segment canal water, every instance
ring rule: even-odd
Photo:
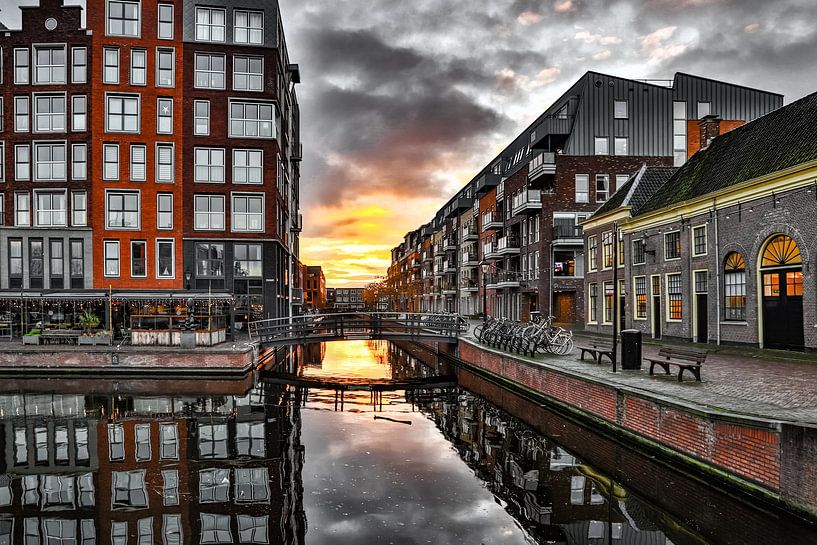
[[[632,451],[464,371],[447,367],[422,350],[376,341],[352,341],[308,346],[280,355],[281,367],[295,373],[266,372],[242,381],[78,380],[0,381],[0,545],[182,544],[243,543],[272,544],[607,544],[637,545],[817,543],[815,529],[786,516],[769,513]]]

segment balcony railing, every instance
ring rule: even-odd
[[[503,223],[501,217],[494,216],[494,212],[490,211],[483,214],[482,217],[482,230],[485,231],[495,229],[500,229],[503,227]]]
[[[519,239],[515,237],[510,237],[506,236],[498,239],[496,250],[496,254],[503,255],[518,254],[520,251]]]
[[[482,245],[483,257],[484,259],[489,260],[497,259],[500,257],[497,251],[497,244],[489,242]]]
[[[554,240],[569,239],[582,239],[583,235],[583,229],[581,225],[569,224],[562,224],[553,226],[553,236]]]
[[[462,241],[475,240],[478,238],[479,234],[475,223],[470,223],[469,224],[462,226]]]
[[[456,263],[454,262],[445,261],[444,264],[444,272],[447,273],[456,272]]]
[[[470,292],[479,291],[479,285],[477,281],[473,279],[461,279],[459,285],[460,289],[464,291]]]
[[[476,267],[479,263],[479,258],[476,253],[468,252],[464,252],[461,254],[462,260],[461,262],[463,267]]]
[[[501,200],[504,196],[505,179],[502,179],[498,185],[497,188],[496,196],[497,200]]]
[[[528,174],[529,181],[544,175],[554,175],[556,170],[555,158],[556,154],[553,152],[542,152],[531,159],[529,163]]]
[[[487,287],[493,289],[506,288],[519,287],[522,280],[522,276],[520,272],[516,271],[499,271],[501,272],[492,273],[486,276],[486,283]]]
[[[512,212],[514,216],[522,213],[535,213],[542,209],[541,191],[537,190],[524,190],[515,194],[512,199]]]
[[[457,246],[457,242],[455,237],[452,236],[445,239],[444,244],[444,249],[445,251],[456,250]]]

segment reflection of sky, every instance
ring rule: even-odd
[[[312,367],[304,368],[303,375],[307,377],[349,377],[374,379],[391,378],[391,370],[386,360],[381,363],[375,358],[366,341],[351,341],[326,343],[326,352],[325,357],[320,368]]]
[[[312,398],[303,411],[302,440],[306,455],[303,472],[304,502],[308,523],[306,543],[310,545],[350,543],[361,544],[501,544],[530,543],[516,521],[495,502],[493,496],[465,464],[431,421],[405,403],[393,403],[377,415],[400,420],[411,420],[411,425],[373,419],[373,412],[336,412],[324,410],[327,406]],[[344,357],[347,343],[328,343],[324,371],[340,363],[335,360]],[[369,365],[384,367],[370,360]]]

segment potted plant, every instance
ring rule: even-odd
[[[100,323],[99,317],[94,313],[90,311],[85,311],[79,318],[79,322],[83,329],[83,333],[78,340],[78,344],[83,345],[88,345],[109,344],[110,337],[105,330],[97,330]]]
[[[37,345],[41,344],[41,336],[42,330],[39,328],[32,328],[22,337],[24,346],[29,344],[33,345]]]

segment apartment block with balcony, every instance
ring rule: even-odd
[[[584,242],[580,225],[642,166],[671,166],[681,164],[701,147],[698,136],[698,119],[711,114],[718,114],[722,133],[781,107],[782,95],[682,73],[676,74],[672,80],[647,82],[587,72],[528,127],[437,212],[441,241],[448,240],[449,226],[445,222],[456,203],[471,197],[477,200],[479,229],[476,310],[481,313],[484,289],[488,314],[526,320],[533,311],[554,315],[560,323],[581,323],[584,304]],[[461,260],[459,301],[468,300],[474,277],[463,275]],[[460,259],[470,258],[470,246],[457,254]],[[483,276],[482,264],[488,269]]]

